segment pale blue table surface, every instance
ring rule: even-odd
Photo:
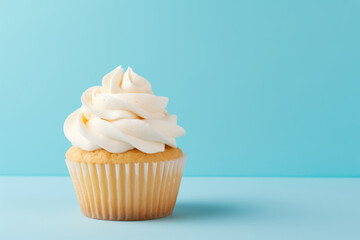
[[[360,179],[352,178],[217,178],[184,178],[180,190],[176,207],[172,215],[163,219],[135,222],[114,222],[89,219],[81,214],[73,188],[69,177],[0,177],[0,240],[15,239],[151,239],[238,239],[244,240],[251,239],[255,240],[274,239],[318,239],[337,239],[356,240],[360,239]]]

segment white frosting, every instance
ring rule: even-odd
[[[129,67],[125,73],[120,65],[110,73],[105,76],[102,81],[102,86],[91,87],[84,92],[81,98],[82,106],[67,118],[64,125],[64,131],[65,135],[72,144],[86,151],[90,151],[102,148],[113,153],[121,153],[135,148],[146,153],[154,153],[164,151],[166,145],[176,148],[176,142],[174,138],[185,135],[185,130],[181,127],[177,125],[177,119],[176,115],[167,115],[166,108],[169,98],[157,96],[152,92],[150,83],[144,78],[138,75]]]

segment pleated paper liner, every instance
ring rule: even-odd
[[[74,162],[66,159],[66,163],[69,170],[81,209],[85,216],[92,218],[107,220],[145,220],[163,217],[171,214],[174,208],[176,201],[186,159],[186,155],[174,160],[145,163],[101,164]]]

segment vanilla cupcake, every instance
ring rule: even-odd
[[[186,134],[184,129],[177,125],[177,115],[169,115],[165,109],[169,100],[165,97],[155,96],[148,81],[134,73],[130,67],[124,72],[120,65],[102,79],[102,86],[92,87],[85,91],[81,98],[82,106],[67,118],[64,125],[65,135],[73,146],[66,152],[66,161],[78,199],[83,214],[88,217],[107,220],[141,220],[159,218],[171,214],[174,208],[186,159],[186,155],[177,147],[175,138]]]

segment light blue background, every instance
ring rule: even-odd
[[[80,96],[85,89],[100,84],[102,77],[118,65],[132,66],[135,71],[150,81],[156,94],[169,97],[168,111],[178,115],[180,124],[188,131],[186,137],[178,139],[178,144],[189,156],[185,172],[187,176],[360,176],[360,108],[360,1],[155,1],[0,1],[0,81],[1,85],[0,104],[1,114],[0,123],[1,139],[0,175],[68,175],[64,160],[65,152],[70,145],[63,134],[63,123],[67,115],[80,106]]]

